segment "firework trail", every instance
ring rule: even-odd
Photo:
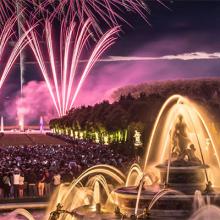
[[[92,32],[94,31],[99,34],[99,37],[103,32],[103,25],[100,24],[100,21],[104,22],[108,27],[118,26],[118,22],[121,21],[127,23],[121,14],[125,14],[124,10],[125,11],[133,12],[139,14],[143,19],[147,21],[147,17],[146,14],[150,12],[144,0],[0,0],[0,25],[4,25],[7,20],[9,16],[11,16],[16,13],[18,17],[17,22],[18,33],[19,37],[23,34],[21,26],[25,23],[33,24],[37,20],[47,17],[52,21],[53,19],[62,17],[66,20],[71,20],[74,18],[78,18],[78,22],[85,23],[89,18],[92,22],[92,26],[93,30],[88,30],[91,32],[91,36],[96,42],[96,40]],[[25,51],[21,51],[20,56],[20,63],[21,85],[21,94],[23,84],[25,68]],[[161,0],[154,0],[159,1]]]
[[[59,57],[55,56],[55,49],[57,45],[54,43],[52,26],[52,22],[47,19],[45,22],[45,34],[44,39],[47,46],[47,58],[44,57],[43,48],[40,44],[40,41],[35,30],[33,30],[29,33],[28,38],[30,42],[30,46],[32,49],[40,68],[59,117],[65,115],[67,111],[73,107],[76,98],[86,78],[97,61],[103,53],[105,51],[115,42],[119,28],[115,27],[106,32],[99,40],[94,47],[83,68],[83,70],[79,70],[80,59],[86,48],[86,46],[92,37],[89,30],[92,25],[92,21],[90,19],[78,25],[73,19],[67,26],[65,19],[61,24],[60,29]],[[79,80],[76,80],[76,75],[80,75]],[[49,61],[49,68],[47,68],[47,60]],[[74,82],[76,85],[74,88]]]
[[[79,22],[86,22],[88,18],[93,22],[93,26],[94,30],[98,33],[102,33],[103,29],[103,22],[109,27],[119,26],[119,22],[128,23],[124,16],[127,12],[131,13],[135,13],[139,15],[147,22],[147,16],[150,12],[145,0],[44,0],[39,9],[42,11],[47,11],[51,20],[58,17],[64,17],[69,20],[76,16]],[[162,4],[164,4],[159,0],[154,0]]]
[[[2,73],[0,77],[0,90],[6,78],[16,59],[19,55],[21,50],[28,44],[27,34],[32,30],[30,29],[25,32],[15,44],[3,69]],[[14,34],[13,28],[16,23],[17,19],[15,16],[11,16],[13,17],[9,18],[3,27],[1,31],[0,38],[0,62],[1,62],[3,55],[6,49],[7,44],[11,38]]]
[[[13,26],[16,33],[18,38],[13,38],[17,40],[17,39],[22,38],[22,37],[24,33],[21,27],[27,21],[31,22],[33,23],[36,17],[31,16],[35,13],[36,10],[40,12],[38,8],[40,5],[37,0],[0,0],[0,27],[4,27],[5,23],[6,25],[11,16],[17,16],[17,20],[16,18],[15,21],[16,25]],[[22,98],[22,93],[24,80],[25,68],[25,59],[26,55],[25,50],[20,50],[19,56],[20,60],[20,80],[21,96]]]
[[[44,56],[43,49],[40,44],[40,41],[35,30],[31,31],[28,36],[29,42],[34,54],[39,65],[57,112],[59,116],[65,115],[67,111],[73,107],[76,98],[87,76],[97,61],[103,53],[105,51],[113,44],[116,39],[116,35],[119,30],[118,26],[113,28],[108,31],[101,37],[92,50],[82,70],[79,68],[80,60],[88,42],[89,42],[92,36],[89,30],[92,25],[92,21],[90,19],[78,25],[73,19],[67,26],[65,19],[61,24],[60,33],[59,56],[55,56],[55,50],[57,43],[55,44],[53,37],[52,22],[47,19],[45,23],[45,36],[44,36],[47,47],[47,60]],[[45,60],[49,61],[49,67],[48,69]],[[76,75],[80,77],[78,81]],[[75,82],[77,86],[73,86]]]
[[[21,8],[22,12],[21,15],[24,17],[31,19],[33,19],[33,13],[35,13],[34,11],[42,12],[43,8],[42,10],[41,4],[39,4],[38,0],[1,0],[0,3],[0,24],[3,25],[7,22],[8,18],[9,18],[16,13],[18,8]]]
[[[60,116],[65,114],[73,105],[82,85],[90,71],[103,52],[112,45],[115,39],[114,34],[119,32],[118,23],[122,21],[128,23],[123,15],[127,12],[137,13],[146,21],[149,10],[144,0],[0,0],[0,24],[4,25],[11,14],[17,13],[17,18],[16,22],[18,26],[19,40],[16,44],[19,47],[15,47],[7,65],[5,70],[2,75],[0,87],[5,79],[14,61],[20,53],[21,81],[21,89],[23,84],[24,58],[22,50],[30,40],[30,44],[42,72],[57,111]],[[27,25],[31,29],[33,24],[37,19],[47,17],[45,28],[45,38],[50,66],[50,70],[48,70],[43,55],[43,49],[37,36],[38,34],[36,30],[31,32],[28,36],[28,40],[23,38],[23,32],[29,29],[23,29],[23,24]],[[95,36],[92,31],[100,38],[90,56],[85,64],[85,67],[81,74],[79,81],[73,93],[73,85],[76,77],[81,55],[85,47],[91,38],[96,40]],[[63,19],[60,32],[60,54],[59,58],[55,55],[53,38],[52,23],[56,17],[59,21]],[[108,25],[112,29],[103,35],[103,31]],[[69,22],[69,26],[64,24]],[[58,69],[57,62],[60,65]],[[159,2],[161,0],[154,0]],[[43,23],[41,19],[41,25]]]
[[[104,22],[106,24],[110,27],[114,26],[118,26],[120,21],[127,23],[127,22],[124,16],[126,12],[138,14],[140,16],[147,22],[147,16],[150,12],[145,0],[0,0],[0,22],[3,23],[7,20],[8,16],[12,15],[16,11],[18,7],[24,8],[22,15],[31,20],[36,19],[41,14],[41,18],[49,16],[52,21],[55,18],[60,18],[64,17],[70,20],[77,16],[79,22],[86,21],[89,17],[93,22],[93,26],[97,29],[101,31],[102,29],[100,22]],[[166,5],[164,5],[162,0],[153,0],[159,3],[166,7]]]

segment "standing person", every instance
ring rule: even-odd
[[[21,173],[19,179],[19,198],[22,198],[24,195],[24,175],[25,174]]]
[[[43,172],[41,171],[39,176],[38,189],[38,193],[40,197],[44,196],[45,181],[45,176]]]
[[[10,180],[9,175],[8,173],[4,173],[3,176],[3,184],[4,198],[9,198],[10,194],[10,188],[11,184]]]
[[[16,168],[14,171],[13,175],[13,179],[14,193],[14,198],[18,198],[19,194],[19,185],[20,173],[18,169]]]
[[[10,182],[10,197],[14,197],[14,185],[13,182],[14,184],[13,175],[14,171],[10,170],[8,174]]]
[[[37,177],[33,169],[31,169],[29,173],[29,175],[27,175],[28,191],[28,196],[33,197],[37,196]]]
[[[45,177],[45,195],[48,196],[50,195],[51,191],[51,181],[52,181],[50,172],[47,170],[46,170],[44,175]]]

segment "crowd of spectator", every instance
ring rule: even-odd
[[[16,146],[0,147],[0,198],[20,198],[29,196],[34,197],[41,196],[39,197],[47,196],[49,197],[54,189],[62,183],[69,183],[86,169],[97,164],[108,164],[120,168],[127,166],[129,162],[129,158],[128,157],[115,152],[107,146],[83,141],[72,141],[71,144],[65,145],[45,145],[23,146]]]

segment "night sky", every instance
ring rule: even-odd
[[[155,2],[149,2],[151,13],[148,17],[149,25],[136,15],[130,15],[126,12],[126,18],[133,26],[132,28],[125,24],[122,24],[123,29],[117,42],[108,51],[104,56],[149,57],[159,57],[169,55],[178,55],[199,52],[211,53],[220,52],[220,1],[192,1],[188,0],[184,1],[166,1],[165,3],[169,9]],[[111,97],[111,93],[116,89],[126,85],[158,80],[169,80],[189,78],[210,77],[220,76],[220,59],[205,59],[179,60],[181,59],[165,60],[141,61],[107,62],[99,62],[92,71],[82,89],[75,105],[92,104]],[[31,116],[36,121],[40,114],[46,114],[50,111],[49,117],[53,114],[48,95],[43,84],[35,82],[29,83],[31,81],[39,81],[43,79],[37,65],[27,64],[25,76],[27,105],[33,106],[38,113]],[[8,122],[13,123],[16,114],[15,107],[15,99],[19,85],[19,66],[15,65],[1,91],[0,98],[1,105],[0,112],[7,118]],[[38,110],[43,108],[45,112],[39,112]],[[42,103],[42,96],[47,106]]]

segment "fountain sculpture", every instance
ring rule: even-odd
[[[72,214],[67,217],[59,215],[58,219],[98,219],[188,219],[197,209],[201,209],[206,203],[220,206],[219,192],[218,188],[213,186],[218,184],[217,171],[220,167],[220,162],[216,145],[214,143],[214,139],[204,117],[202,115],[197,106],[187,99],[179,95],[174,95],[169,98],[162,107],[154,125],[147,149],[143,170],[139,164],[134,164],[131,168],[126,178],[119,170],[109,166],[101,165],[91,168],[85,172],[69,186],[64,189],[60,188],[51,203],[48,212],[48,216],[51,210],[56,210],[56,205],[60,203],[65,207],[63,208]]]

